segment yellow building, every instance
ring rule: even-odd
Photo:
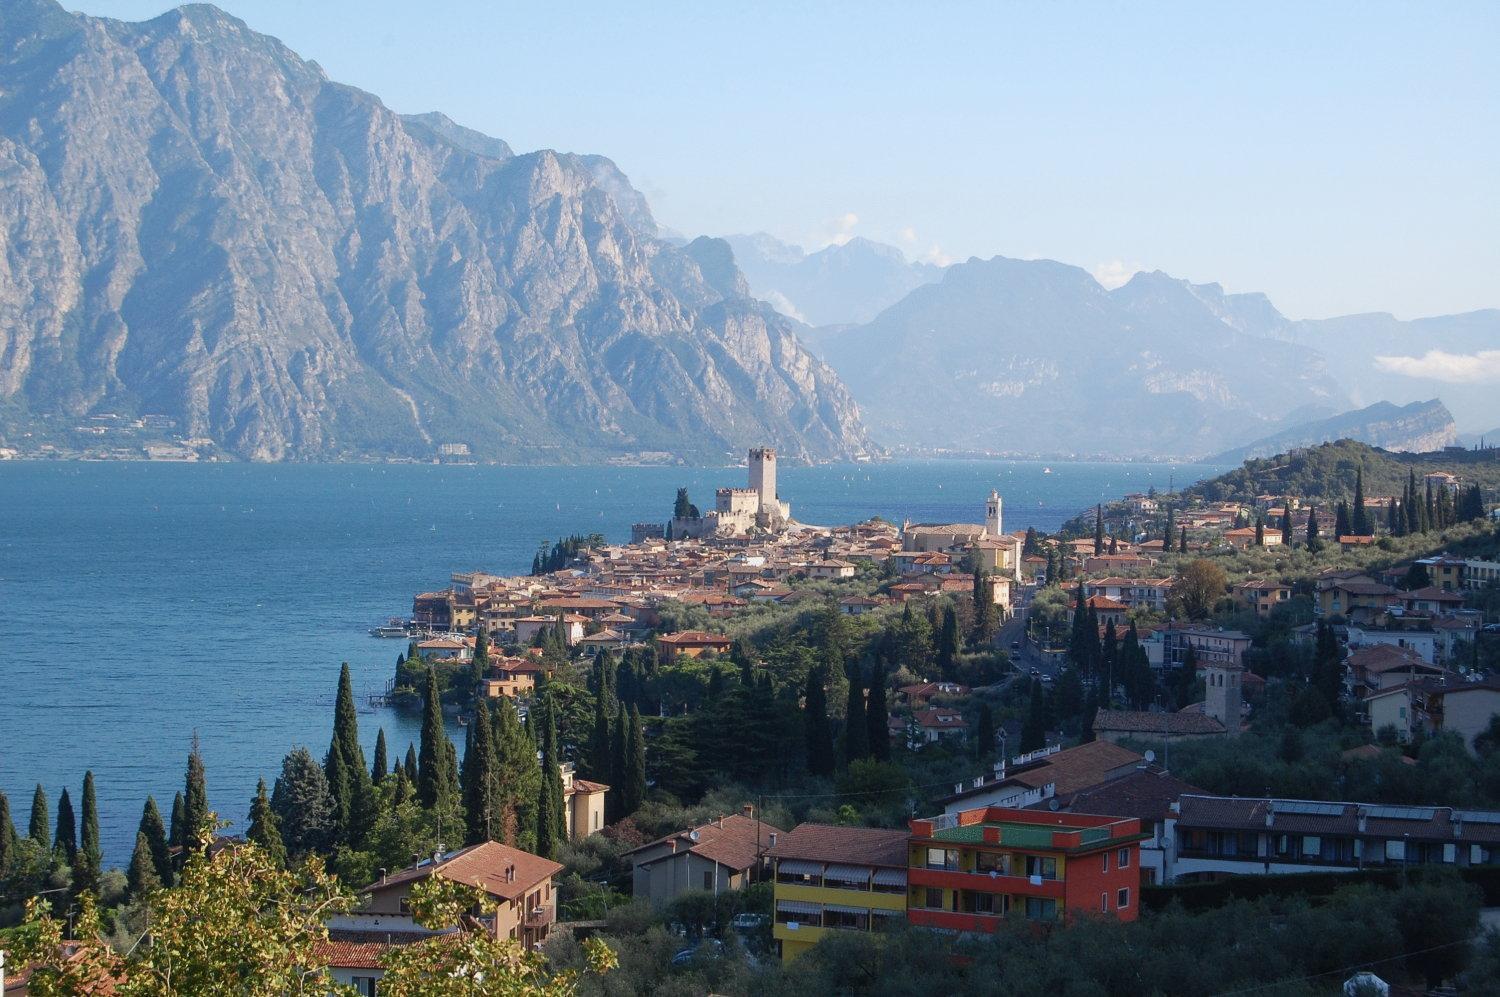
[[[829,931],[879,931],[902,922],[906,915],[907,851],[908,831],[805,823],[784,834],[778,834],[767,854],[774,864],[774,937],[783,960],[790,960],[816,944]]]

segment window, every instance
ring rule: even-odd
[[[1056,901],[1051,899],[1035,898],[1026,898],[1026,918],[1032,920],[1044,920],[1049,921],[1056,919]]]
[[[991,893],[981,892],[973,894],[973,912],[981,914],[996,914],[996,895]]]
[[[1130,900],[1129,894],[1130,892],[1128,888],[1122,888],[1117,891],[1116,905],[1118,909],[1122,910],[1128,908]]]
[[[713,875],[711,871],[704,871],[702,874],[702,888],[705,890],[712,890],[713,886]]]
[[[1026,874],[1029,878],[1038,876],[1043,879],[1056,879],[1056,859],[1052,857],[1032,856],[1026,856]]]
[[[1105,873],[1109,872],[1109,852],[1105,852],[1101,854],[1102,864],[1101,872]]]
[[[926,864],[929,869],[935,869],[953,871],[958,869],[958,852],[954,850],[947,850],[939,848],[927,848],[926,853]]]
[[[1101,893],[1100,908],[1100,912],[1108,912],[1108,897],[1107,893]]]
[[[376,978],[372,977],[367,977],[357,976],[352,978],[352,983],[357,993],[364,997],[375,997],[376,993]]]
[[[993,871],[998,875],[1010,875],[1010,856],[1004,853],[980,851],[975,854],[975,871],[986,874]]]
[[[411,915],[411,908],[409,898],[403,895],[398,902],[398,909],[401,914],[406,915]]]
[[[869,913],[865,911],[857,912],[830,907],[825,907],[822,918],[822,926],[829,928],[838,928],[858,930],[867,930],[869,922]]]
[[[925,893],[923,906],[929,909],[936,909],[941,910],[943,907],[943,890],[938,888],[927,888]]]
[[[1118,849],[1117,856],[1117,869],[1127,869],[1130,865],[1130,849],[1126,847]]]

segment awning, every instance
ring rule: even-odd
[[[891,869],[878,869],[874,871],[873,884],[887,886],[905,886],[907,882],[907,876],[905,870]]]
[[[844,865],[829,865],[824,875],[826,879],[833,879],[841,882],[860,883],[869,882],[871,870],[867,867]]]
[[[777,901],[776,906],[778,912],[796,914],[821,914],[822,908],[820,904],[798,901]]]
[[[795,875],[821,876],[823,872],[823,864],[819,863],[800,860],[790,860],[784,859],[779,861],[777,867],[778,873],[783,873]]]
[[[834,912],[856,915],[866,915],[870,914],[869,908],[840,905],[824,904],[824,910]]]

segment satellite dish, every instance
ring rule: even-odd
[[[1148,764],[1156,762],[1156,755],[1154,751],[1148,749],[1144,755],[1144,759]]]
[[[690,840],[695,842],[699,841],[700,837],[698,830],[691,830],[689,833]]]

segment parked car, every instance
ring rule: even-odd
[[[741,912],[733,917],[730,923],[732,927],[738,930],[753,930],[766,924],[768,920],[767,915],[749,912]]]
[[[716,939],[708,939],[695,947],[682,950],[676,953],[671,960],[672,967],[677,968],[685,967],[691,964],[695,958],[701,954],[704,959],[718,959],[724,957],[724,946],[722,942]]]

